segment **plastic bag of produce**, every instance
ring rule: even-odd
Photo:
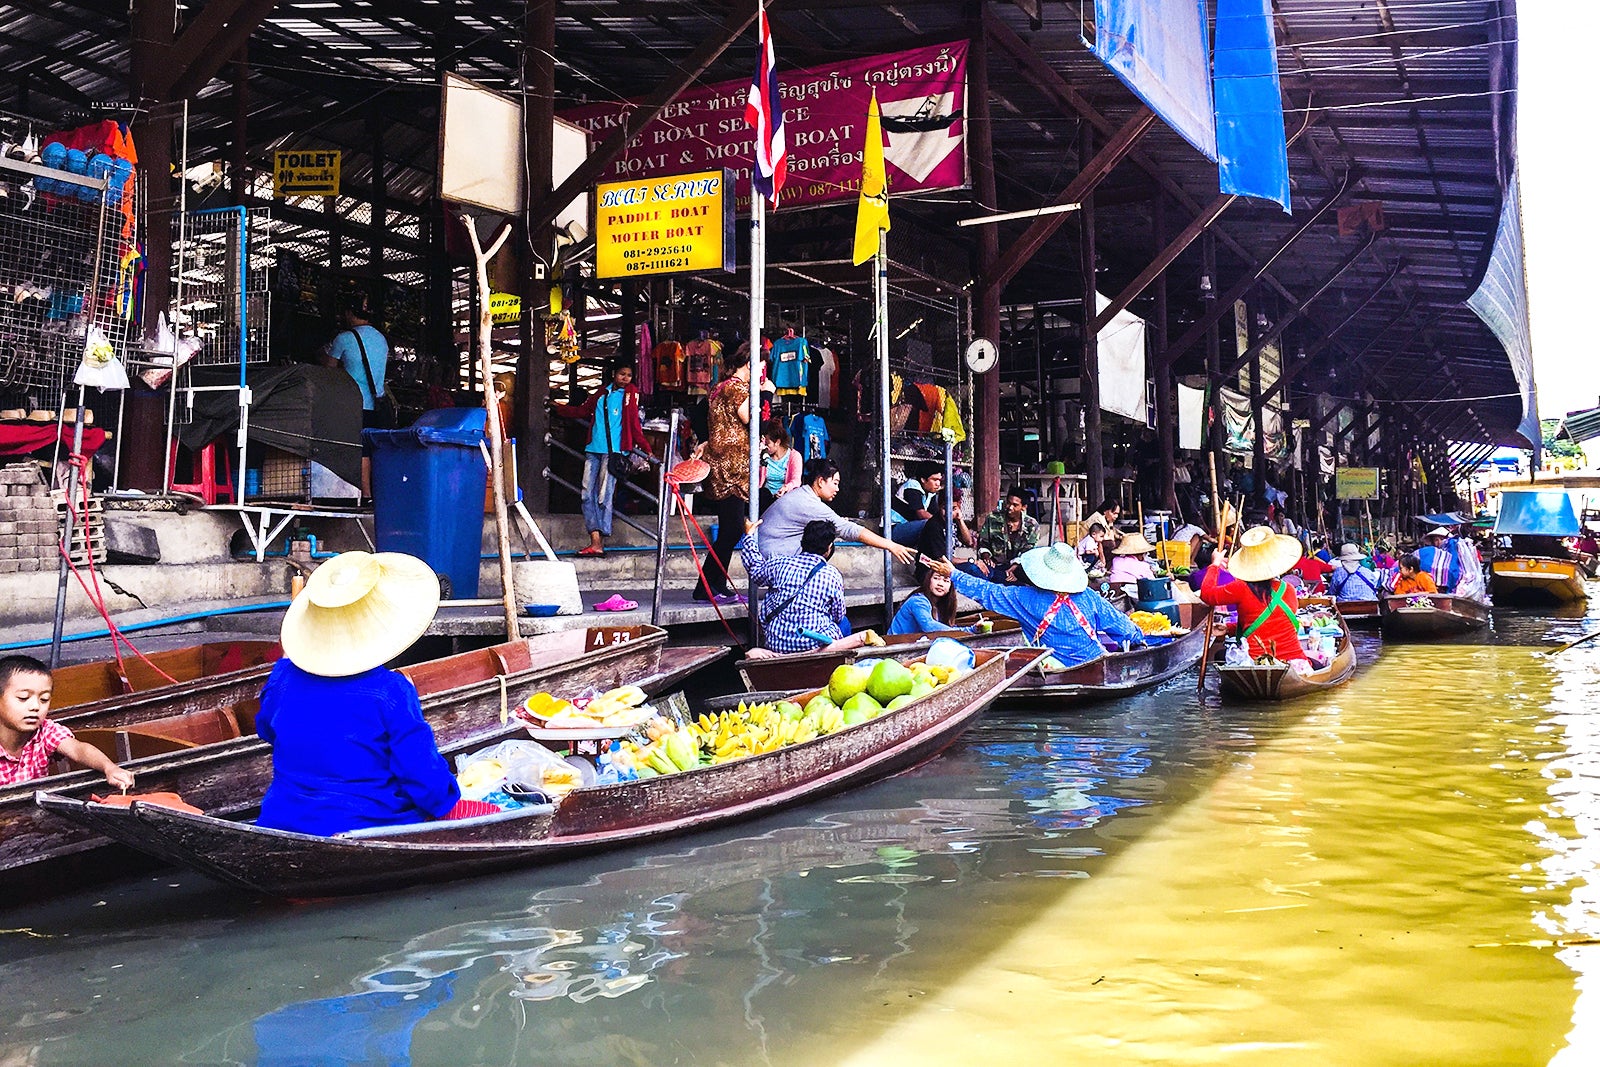
[[[464,799],[481,799],[491,792],[509,787],[536,790],[544,789],[547,771],[570,772],[570,768],[560,756],[536,741],[512,738],[467,756],[457,758],[457,777]]]
[[[975,666],[975,656],[971,648],[954,639],[941,637],[933,641],[924,660],[930,666],[942,666],[969,669]]]

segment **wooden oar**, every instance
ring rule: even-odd
[[[1600,635],[1600,629],[1597,629],[1575,640],[1547,652],[1547,656],[1553,656],[1586,642]]]
[[[1210,467],[1211,495],[1215,527],[1217,531],[1219,550],[1224,532],[1222,528],[1222,512],[1216,466],[1216,454],[1213,450],[1209,455]],[[1215,608],[1207,605],[1209,609],[1206,620],[1206,631],[1202,653],[1198,669],[1198,690],[1203,692],[1213,634],[1215,618]]]

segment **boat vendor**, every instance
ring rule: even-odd
[[[1398,560],[1398,575],[1391,592],[1396,596],[1412,596],[1439,593],[1438,588],[1432,577],[1424,570],[1417,554],[1409,552]]]
[[[1299,640],[1298,604],[1292,587],[1283,579],[1303,554],[1299,540],[1275,533],[1263,524],[1246,530],[1239,538],[1238,549],[1231,554],[1218,552],[1199,592],[1203,601],[1214,606],[1237,606],[1239,632],[1252,658],[1271,656],[1286,663],[1298,673],[1310,673],[1311,663]]]
[[[1333,569],[1327,579],[1329,594],[1338,602],[1376,601],[1380,594],[1381,582],[1378,575],[1367,563],[1364,555],[1359,547],[1353,543],[1344,543],[1341,547]]]
[[[1425,544],[1417,553],[1423,568],[1432,577],[1440,592],[1449,593],[1455,590],[1462,577],[1462,565],[1458,542],[1446,527],[1440,526],[1431,530],[1424,536]]]
[[[1134,531],[1123,538],[1115,549],[1107,580],[1114,586],[1134,583],[1140,579],[1153,579],[1155,575],[1147,555],[1155,550],[1141,531]]]
[[[1012,487],[996,510],[985,518],[976,535],[977,559],[960,565],[960,569],[991,581],[1013,584],[1021,580],[1015,561],[1038,544],[1039,522],[1027,512],[1028,500],[1026,492],[1019,487]]]
[[[978,627],[959,627],[954,624],[957,607],[957,599],[950,578],[931,569],[926,569],[919,590],[911,595],[901,606],[892,620],[888,633],[892,635],[943,632],[958,630],[970,633],[978,633]]]
[[[864,643],[864,634],[849,634],[842,575],[830,562],[836,535],[833,521],[818,518],[805,524],[798,552],[777,555],[762,552],[755,529],[762,524],[746,521],[746,532],[738,545],[741,559],[754,584],[767,590],[760,602],[760,617],[766,650],[776,653],[812,652],[820,648],[841,649],[856,647]]]
[[[978,602],[984,609],[1015,618],[1030,641],[1050,647],[1056,659],[1069,669],[1092,661],[1106,654],[1099,635],[1103,632],[1136,648],[1145,645],[1144,633],[1123,613],[1115,609],[1098,593],[1088,591],[1088,574],[1072,548],[1060,542],[1023,553],[1018,562],[1026,582],[1015,586],[1000,585],[963,572],[956,572],[947,559],[934,564],[934,570],[951,578],[957,592]]]
[[[450,816],[461,799],[459,788],[424,718],[417,691],[408,678],[383,666],[415,642],[433,620],[440,598],[439,579],[425,563],[404,553],[346,552],[318,566],[286,612],[279,637],[285,656],[275,664],[262,691],[257,733],[272,746],[273,777],[262,801],[259,826],[325,836],[365,827],[418,823]]]

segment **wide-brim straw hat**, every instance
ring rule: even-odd
[[[421,637],[436,614],[440,599],[440,582],[430,567],[420,559],[403,553],[351,551],[339,555],[316,568],[285,614],[279,637],[286,656],[297,666],[311,674],[326,677],[348,677],[378,667],[399,655]]]
[[[1364,554],[1358,546],[1353,543],[1346,543],[1341,546],[1337,558],[1341,560],[1359,562],[1365,558]]]
[[[1265,581],[1281,576],[1294,567],[1303,554],[1301,543],[1293,537],[1276,534],[1269,526],[1253,526],[1240,535],[1238,547],[1229,557],[1227,570],[1235,578],[1246,581]]]
[[[1022,554],[1018,561],[1030,582],[1036,586],[1051,591],[1070,594],[1084,591],[1088,586],[1088,575],[1081,561],[1073,550],[1062,541],[1047,546],[1037,547]]]
[[[1113,555],[1143,555],[1155,551],[1153,547],[1139,530],[1126,536],[1114,551]]]

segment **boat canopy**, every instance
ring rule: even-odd
[[[1569,494],[1560,490],[1532,490],[1528,491],[1510,491],[1502,493],[1499,514],[1494,529],[1495,534],[1555,536],[1559,537],[1578,536],[1582,530]]]

